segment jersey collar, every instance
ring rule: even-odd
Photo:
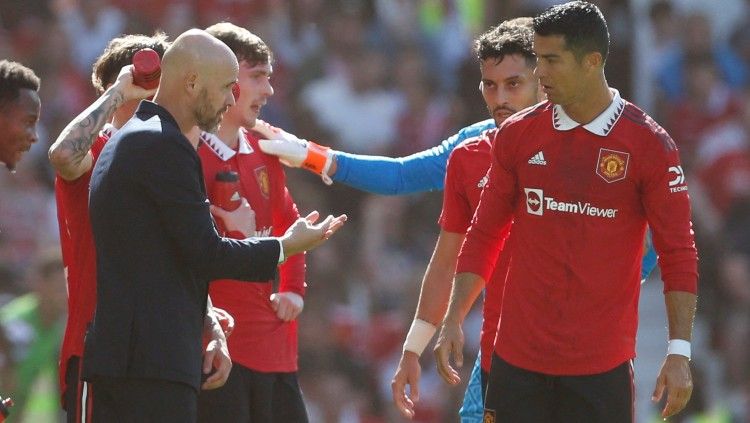
[[[596,135],[603,136],[607,136],[614,127],[625,107],[625,102],[621,97],[618,90],[611,88],[609,89],[613,94],[613,98],[611,104],[598,116],[593,120],[587,124],[583,125],[583,128]],[[562,106],[555,104],[553,110],[553,125],[555,129],[562,131],[568,131],[581,125],[566,114]]]
[[[236,151],[228,146],[223,142],[214,134],[202,131],[200,135],[200,140],[223,161],[227,161],[237,154],[249,154],[253,153],[253,149],[249,144],[247,140],[247,133],[244,128],[240,128],[238,132],[239,145]]]

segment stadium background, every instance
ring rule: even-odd
[[[273,84],[276,91],[260,117],[291,132],[349,152],[390,155],[406,155],[434,145],[463,126],[488,117],[478,90],[479,70],[470,48],[474,36],[508,17],[531,15],[555,1],[535,0],[0,0],[0,58],[13,58],[33,68],[42,79],[40,139],[14,174],[0,171],[0,394],[30,399],[14,408],[15,421],[58,422],[55,364],[65,316],[65,286],[62,271],[42,279],[29,268],[38,256],[58,246],[52,171],[45,152],[65,124],[95,99],[90,82],[91,65],[110,39],[122,33],[150,33],[159,27],[173,38],[184,30],[228,19],[260,35],[275,52]],[[662,123],[681,147],[683,160],[688,171],[701,264],[700,297],[694,352],[695,393],[687,411],[672,421],[747,422],[750,385],[750,205],[750,108],[747,94],[750,59],[750,0],[609,0],[597,1],[609,22],[612,40],[607,72],[608,82]],[[417,300],[420,281],[437,235],[441,195],[436,193],[397,198],[371,196],[340,185],[328,188],[305,170],[289,170],[289,185],[301,209],[349,214],[347,226],[333,241],[310,255],[306,307],[300,318],[300,375],[312,422],[372,423],[401,421],[390,401],[390,383]],[[649,399],[667,335],[658,273],[647,282],[642,293],[639,357],[636,361],[638,423],[655,419]],[[424,355],[418,422],[453,422],[464,387],[449,389],[438,379],[429,352]],[[471,357],[476,353],[480,316],[477,307],[465,325]]]

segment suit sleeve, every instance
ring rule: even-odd
[[[697,292],[697,255],[692,228],[690,204],[684,172],[681,166],[677,148],[667,133],[658,127],[657,138],[649,145],[654,146],[648,154],[649,160],[644,166],[644,173],[642,183],[643,205],[652,235],[653,244],[658,255],[658,262],[661,269],[665,292],[674,291]]]
[[[284,264],[279,267],[281,278],[279,288],[279,292],[294,292],[304,297],[306,286],[305,282],[306,272],[306,253],[301,253],[288,258]],[[299,216],[298,209],[291,195],[286,187],[284,189],[284,231],[292,225],[296,221]]]
[[[340,152],[336,152],[337,170],[333,176],[333,180],[372,193],[384,195],[401,195],[443,189],[447,161],[454,148],[466,139],[477,136],[485,130],[494,128],[494,121],[486,120],[472,125],[463,129],[456,134],[443,141],[440,145],[405,157],[395,158],[359,155]]]
[[[248,281],[267,281],[274,278],[280,253],[280,243],[275,238],[252,238],[237,240],[219,237],[209,211],[209,204],[203,189],[203,179],[199,159],[185,139],[164,139],[150,145],[140,156],[142,170],[136,177],[140,178],[144,189],[156,207],[163,228],[187,264],[191,263],[196,272],[209,279],[234,279]]]
[[[516,176],[512,166],[511,150],[509,146],[511,140],[507,129],[499,129],[495,135],[492,153],[492,162],[488,175],[489,179],[482,192],[479,203],[460,253],[456,273],[473,273],[482,277],[485,281],[489,281],[495,266],[496,260],[503,247],[513,215],[516,187]]]

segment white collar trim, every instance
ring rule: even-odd
[[[609,89],[613,94],[613,98],[611,104],[599,115],[593,120],[582,127],[595,135],[603,136],[607,136],[612,130],[622,114],[625,106],[625,102],[621,97],[618,90],[611,88]],[[555,129],[562,131],[567,131],[575,128],[581,125],[566,114],[562,106],[555,104],[553,110],[553,125]]]
[[[236,151],[228,146],[214,134],[202,131],[200,135],[200,140],[205,144],[223,161],[227,161],[237,154],[249,154],[253,153],[253,149],[249,144],[246,137],[246,131],[244,128],[240,128],[238,132],[238,150]]]

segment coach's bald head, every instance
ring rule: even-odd
[[[214,132],[225,110],[235,103],[231,88],[237,81],[239,67],[234,53],[223,43],[203,30],[191,29],[180,35],[165,52],[162,61],[162,74],[159,88],[154,101],[167,109],[177,120],[183,133],[187,133],[195,124],[205,131]]]

